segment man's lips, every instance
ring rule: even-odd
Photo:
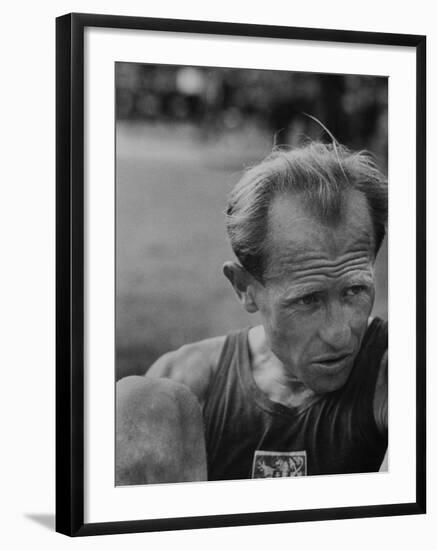
[[[320,356],[312,360],[316,363],[332,363],[340,361],[351,355],[351,351],[347,353],[343,353],[334,355],[328,355]]]
[[[312,361],[314,367],[321,370],[334,374],[341,371],[349,363],[352,356],[352,352],[333,355],[329,355],[318,357]]]

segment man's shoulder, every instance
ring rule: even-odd
[[[186,385],[197,397],[202,404],[213,375],[217,368],[225,340],[227,336],[218,336],[187,344],[173,351],[167,353],[160,357],[150,368],[146,374],[146,378],[168,378]]]

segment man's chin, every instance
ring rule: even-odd
[[[319,368],[312,379],[307,381],[307,385],[316,393],[328,393],[336,391],[342,388],[346,383],[349,377],[351,371],[352,365],[345,365],[345,367],[338,372],[329,372],[329,368],[322,372]]]

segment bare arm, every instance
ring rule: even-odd
[[[186,386],[168,379],[148,380],[138,376],[131,376],[120,380],[117,384],[116,395],[116,485],[134,485],[165,482],[198,481],[207,479],[206,458],[202,415],[198,401]]]
[[[153,380],[161,378],[167,378],[183,384],[188,387],[197,398],[202,408],[212,378],[217,367],[225,339],[225,337],[216,337],[183,346],[177,350],[164,355],[155,362],[150,368],[145,376],[147,380]]]
[[[201,408],[222,348],[224,338],[216,338],[189,345],[164,355],[152,366],[144,377],[134,376],[124,378],[117,383],[116,396],[116,485],[207,480],[206,456],[203,420]]]
[[[386,434],[388,429],[388,352],[386,351],[381,361],[380,370],[378,376],[375,392],[373,407],[376,425],[381,433]],[[388,465],[388,448],[380,468],[380,471],[387,471]]]

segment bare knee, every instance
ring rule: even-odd
[[[120,406],[123,411],[129,412],[134,409],[137,413],[143,409],[147,410],[164,408],[171,403],[175,404],[189,412],[198,410],[200,406],[196,397],[187,387],[182,384],[166,378],[154,379],[147,379],[141,376],[130,376],[120,380],[117,384],[116,394],[117,398],[117,406]]]
[[[117,382],[116,399],[116,472],[117,484],[138,484],[206,479],[206,457],[204,441],[202,416],[199,403],[187,387],[168,379],[158,379],[150,380],[137,376],[131,376]]]

